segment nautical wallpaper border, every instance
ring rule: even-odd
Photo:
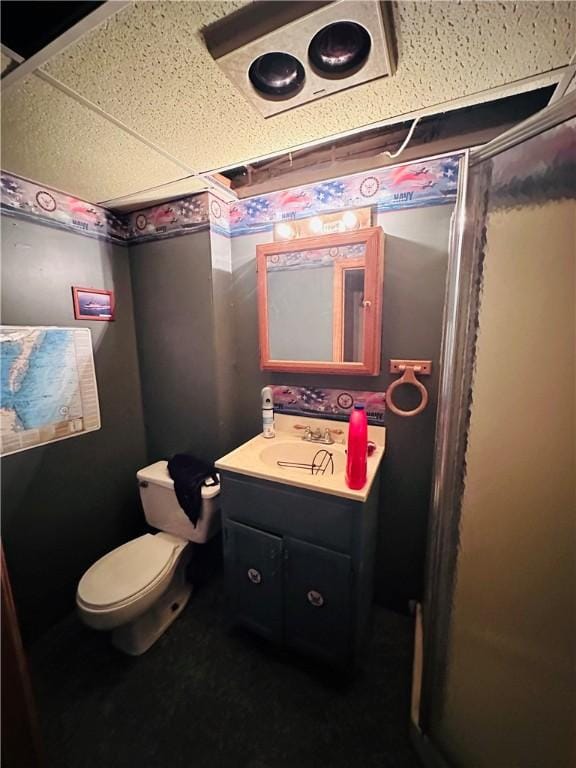
[[[370,206],[377,212],[452,203],[456,198],[460,152],[453,155],[394,166],[280,191],[229,203],[224,202],[211,192],[204,192],[126,214],[117,214],[101,207],[3,171],[0,178],[0,199],[2,212],[7,215],[33,220],[83,235],[122,244],[127,244],[178,236],[210,227],[214,231],[228,238],[272,230],[276,222],[293,220],[346,209]]]
[[[229,210],[231,236],[272,230],[274,224],[280,221],[288,221],[347,209],[370,206],[377,212],[442,204],[456,201],[459,154],[375,170],[368,172],[288,189],[231,203]]]
[[[56,228],[72,231],[85,236],[125,244],[128,239],[127,223],[123,217],[101,207],[3,171],[0,177],[0,209],[3,214],[40,222]]]
[[[132,212],[126,215],[128,226],[128,238],[130,243],[135,243],[181,235],[207,228],[210,224],[209,193],[203,192],[145,209]]]
[[[364,403],[369,423],[377,425],[384,423],[386,409],[385,400],[385,392],[363,391],[301,386],[271,385],[274,403],[274,412],[279,413],[304,416],[310,415],[337,420],[347,420],[355,403]]]

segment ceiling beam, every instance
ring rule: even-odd
[[[12,68],[3,75],[1,81],[1,87],[3,94],[16,83],[39,68],[51,58],[58,54],[101,23],[127,6],[131,4],[131,0],[108,0],[86,16],[28,59],[20,57],[20,62],[17,67]]]
[[[393,160],[383,157],[381,152],[362,158],[349,158],[339,159],[333,164],[326,163],[315,165],[313,160],[309,167],[285,176],[281,175],[256,181],[249,185],[237,187],[235,191],[239,199],[269,194],[276,191],[319,183],[338,177],[344,177],[400,164],[441,156],[445,156],[487,143],[503,130],[512,126],[509,122],[498,128],[485,128],[460,137],[444,138],[406,149],[399,158]]]
[[[231,178],[234,191],[242,198],[265,194],[281,189],[319,182],[333,177],[368,172],[373,169],[461,150],[486,143],[544,107],[548,103],[553,85],[534,93],[520,94],[454,111],[442,112],[426,118],[419,124],[409,145],[403,150],[401,159],[386,153],[403,144],[409,134],[409,124],[404,122],[385,128],[369,131],[341,141],[281,157],[254,166],[240,167]]]
[[[269,160],[305,150],[327,145],[371,130],[393,125],[398,123],[411,121],[418,117],[422,118],[471,106],[547,86],[558,84],[570,67],[566,65],[561,67],[541,73],[536,74],[448,101],[438,103],[406,113],[359,126],[355,128],[306,142],[262,155],[253,157],[234,163],[202,171],[202,175],[218,173],[223,174],[240,166],[256,165]]]

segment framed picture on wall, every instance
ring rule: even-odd
[[[106,290],[78,287],[72,287],[75,319],[80,320],[113,321],[114,317],[115,306],[114,293]]]

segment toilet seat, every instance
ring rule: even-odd
[[[174,538],[161,535],[145,534],[122,545],[101,558],[85,572],[78,586],[77,595],[78,602],[90,610],[102,611],[118,609],[140,599],[155,588],[171,570],[175,560],[182,548]]]

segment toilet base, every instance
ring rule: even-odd
[[[167,589],[149,609],[133,621],[118,627],[111,632],[111,641],[115,647],[127,654],[137,656],[147,651],[160,637],[180,614],[186,605],[192,592],[193,588],[186,578],[187,567],[190,559],[190,554],[185,552],[182,556],[171,581]]]

